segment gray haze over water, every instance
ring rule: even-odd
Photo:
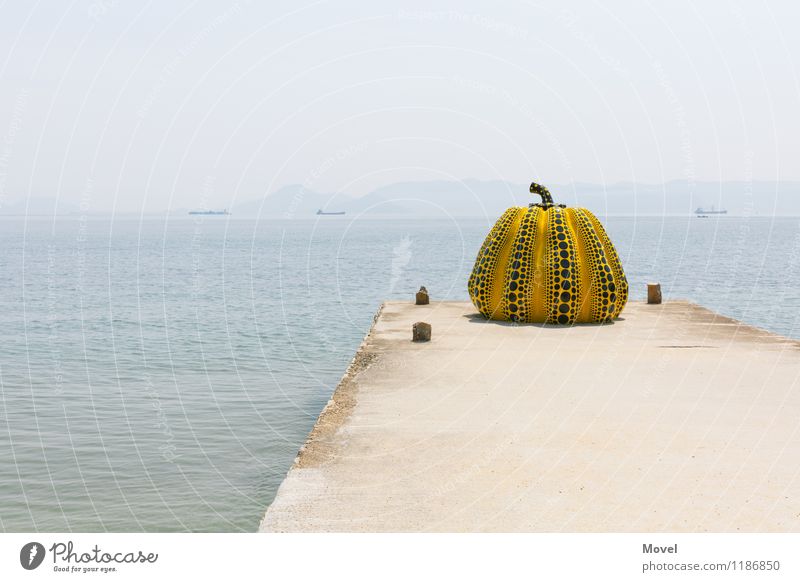
[[[391,3],[343,1],[131,2],[91,0],[5,3],[0,32],[0,206],[25,203],[32,197],[53,197],[93,213],[152,212],[202,206],[231,208],[296,183],[316,192],[343,192],[357,197],[398,182],[463,179],[504,180],[524,184],[533,179],[547,184],[596,183],[800,181],[796,152],[800,150],[800,76],[798,72],[800,6],[797,2],[679,1],[658,4],[584,1],[552,3],[505,2],[500,6],[471,0]]]

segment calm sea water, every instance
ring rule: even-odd
[[[421,283],[437,298],[466,299],[466,281],[476,252],[490,225],[488,221],[353,221],[347,217],[302,221],[248,221],[213,217],[201,219],[104,220],[7,218],[0,225],[0,531],[253,531],[297,452],[364,335],[380,302],[387,298],[409,299]],[[720,312],[791,337],[800,338],[800,218],[616,218],[604,221],[622,256],[635,301],[644,298],[646,281],[660,281],[667,298],[689,298]]]

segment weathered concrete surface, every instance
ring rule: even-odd
[[[800,345],[680,301],[658,305],[628,304],[622,319],[611,325],[587,325],[570,328],[534,325],[517,326],[483,320],[467,302],[435,302],[425,307],[388,302],[263,518],[264,531],[800,531]],[[430,343],[410,342],[410,326],[423,317],[437,330]]]

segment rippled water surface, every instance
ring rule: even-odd
[[[364,335],[382,299],[410,297],[424,283],[435,299],[466,299],[466,282],[475,254],[490,225],[487,220],[441,221],[377,221],[332,217],[317,221],[246,221],[211,216],[202,220],[0,218],[0,530],[223,531],[254,530],[296,453]],[[613,218],[604,221],[623,258],[634,301],[643,299],[646,281],[661,281],[666,298],[689,298],[718,311],[781,334],[800,339],[800,218]]]

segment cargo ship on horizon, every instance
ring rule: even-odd
[[[190,215],[205,215],[209,216],[226,215],[232,214],[226,210],[228,209],[224,209],[222,210],[192,210],[187,213]]]
[[[705,215],[723,215],[729,212],[725,209],[717,209],[712,205],[711,209],[706,209],[699,207],[695,210],[695,214],[700,216]]]

